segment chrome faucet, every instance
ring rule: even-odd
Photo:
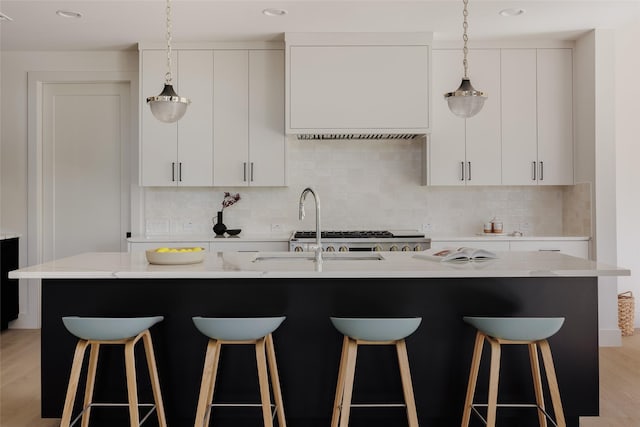
[[[318,195],[313,189],[309,188],[305,188],[301,194],[299,202],[299,219],[303,220],[305,216],[304,202],[308,193],[312,194],[314,198],[316,210],[316,241],[315,258],[317,262],[321,263],[322,261],[321,229],[320,210],[320,200]]]

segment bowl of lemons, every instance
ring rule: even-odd
[[[151,264],[162,264],[166,265],[187,264],[193,264],[202,262],[204,259],[205,249],[201,247],[184,247],[174,248],[163,247],[159,248],[146,250],[146,255],[147,261]]]

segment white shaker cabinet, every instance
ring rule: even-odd
[[[474,117],[467,119],[458,118],[449,109],[443,93],[454,91],[459,86],[463,73],[461,50],[436,50],[432,51],[433,65],[433,73],[432,89],[434,94],[433,107],[433,124],[428,146],[428,185],[499,185],[501,181],[501,157],[500,114],[501,110],[500,87],[500,49],[480,49],[469,52],[469,76],[474,87],[487,93],[488,97],[482,110]]]
[[[573,95],[572,78],[573,69],[571,48],[551,48],[547,49],[502,49],[502,123],[503,185],[573,185],[573,136],[572,99]]]
[[[286,146],[284,131],[284,54],[282,50],[220,50],[214,52],[213,88],[214,94],[213,120],[214,124],[213,186],[286,186],[285,162]]]
[[[183,118],[175,123],[163,123],[155,118],[146,104],[146,97],[156,95],[162,91],[166,69],[166,52],[159,50],[142,50],[140,54],[140,105],[141,115],[140,138],[140,182],[142,186],[212,186],[213,149],[212,132],[213,85],[212,81],[213,63],[212,51],[201,50],[185,51],[174,51],[172,59],[174,89],[182,96],[190,98],[192,102]]]
[[[578,241],[564,240],[530,240],[526,241],[510,241],[510,250],[515,251],[531,251],[554,252],[558,252],[577,257],[589,259],[589,241],[583,240]]]

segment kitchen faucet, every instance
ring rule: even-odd
[[[320,210],[320,201],[319,197],[313,189],[309,188],[305,188],[301,194],[299,202],[299,219],[303,220],[305,216],[304,202],[308,193],[312,194],[314,198],[316,210],[316,241],[315,258],[316,262],[321,263],[323,258],[321,257],[322,251],[321,239]]]

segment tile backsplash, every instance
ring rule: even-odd
[[[212,233],[212,219],[220,209],[224,191],[241,193],[241,201],[224,210],[224,222],[230,228],[242,228],[244,234],[280,232],[285,233],[298,229],[315,229],[315,205],[310,195],[306,203],[307,216],[301,223],[298,219],[298,199],[304,187],[313,187],[321,199],[322,229],[415,229],[425,231],[427,235],[472,235],[481,231],[483,223],[495,216],[502,220],[506,232],[521,230],[526,235],[590,235],[590,191],[587,183],[569,187],[555,186],[434,187],[421,186],[423,147],[422,142],[391,141],[300,141],[289,137],[288,144],[289,186],[264,188],[241,187],[217,188],[144,188],[146,235]]]

